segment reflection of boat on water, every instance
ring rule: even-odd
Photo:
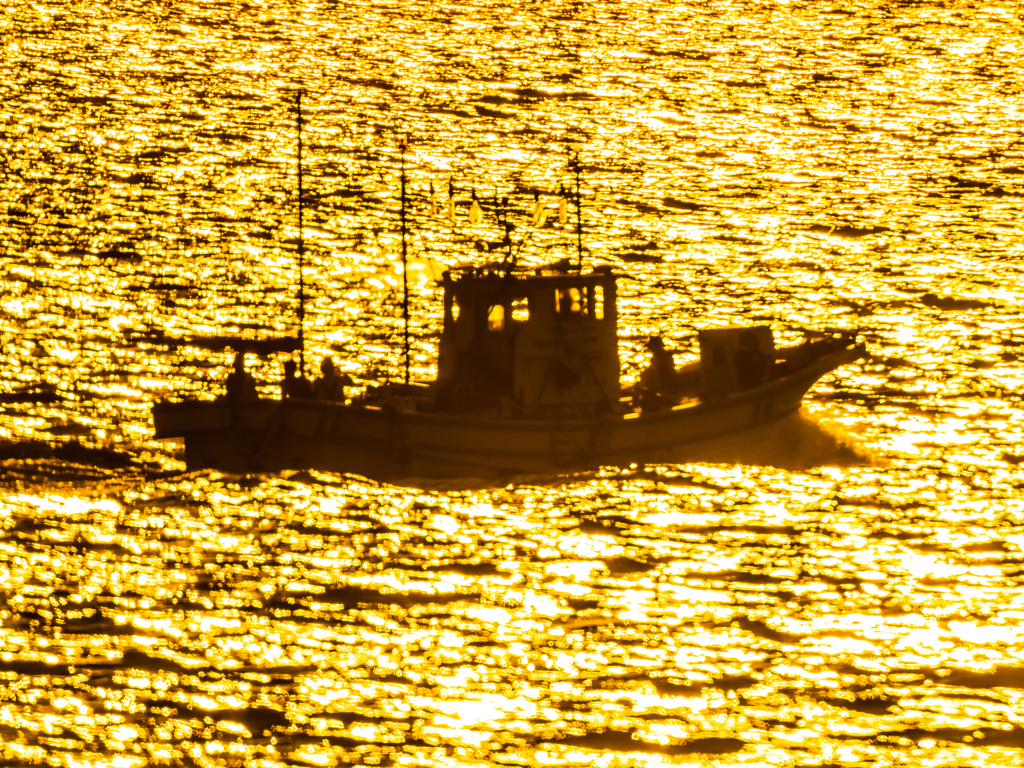
[[[702,446],[715,439],[758,429],[797,410],[806,391],[823,375],[862,356],[863,348],[847,336],[828,337],[775,351],[768,327],[718,329],[699,333],[701,361],[680,372],[681,391],[653,402],[622,396],[619,379],[615,274],[603,270],[585,274],[562,272],[528,275],[477,270],[444,277],[444,325],[439,343],[438,378],[429,384],[384,385],[350,404],[305,400],[255,399],[158,403],[153,410],[157,438],[183,437],[188,468],[214,468],[229,472],[255,472],[297,468],[356,473],[379,478],[426,477],[477,477],[584,469],[598,466],[701,460]],[[768,365],[760,382],[744,388],[739,349],[753,335]]]
[[[438,347],[438,378],[429,384],[409,383],[408,270],[404,268],[405,384],[380,386],[352,404],[302,399],[230,399],[157,403],[153,408],[156,438],[184,438],[188,468],[214,468],[229,472],[261,472],[294,468],[356,473],[379,478],[487,477],[593,468],[597,466],[699,460],[710,440],[757,430],[798,410],[805,393],[821,376],[861,356],[864,349],[847,336],[831,337],[776,351],[769,327],[717,329],[699,332],[700,362],[669,376],[671,384],[622,397],[618,352],[616,274],[601,268],[582,274],[580,164],[575,157],[568,166],[575,174],[577,262],[574,270],[567,262],[529,274],[517,272],[506,208],[498,218],[505,230],[506,259],[499,266],[444,273],[444,323]],[[303,361],[302,125],[301,96],[297,99],[299,135],[299,323],[298,348]],[[402,256],[406,267],[406,143],[402,141]],[[479,222],[480,208],[474,194],[473,212]]]

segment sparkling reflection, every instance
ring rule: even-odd
[[[2,758],[14,764],[381,765],[1015,765],[1023,742],[1021,549],[1020,252],[1019,9],[999,2],[953,15],[925,5],[669,4],[552,3],[529,8],[275,1],[254,3],[80,5],[12,2],[0,14],[3,62],[0,198],[0,485],[0,649]],[[361,388],[400,375],[396,135],[408,132],[415,241],[413,376],[432,377],[441,306],[424,264],[484,263],[494,222],[468,223],[471,194],[512,197],[526,267],[574,255],[574,239],[558,213],[568,143],[578,143],[584,167],[585,261],[621,270],[620,351],[625,384],[647,363],[641,340],[660,331],[681,362],[694,360],[697,329],[741,322],[771,323],[783,344],[820,329],[859,331],[873,356],[821,382],[772,446],[740,446],[720,464],[618,468],[567,478],[524,478],[497,490],[464,484],[413,489],[309,472],[249,479],[183,471],[181,446],[152,440],[148,408],[156,399],[219,394],[232,358],[218,338],[274,339],[295,334],[294,132],[287,103],[299,85],[307,90],[309,358],[331,354]],[[285,354],[247,357],[262,394],[275,396]],[[428,201],[451,180],[456,223]],[[544,226],[530,226],[535,191],[548,212]]]

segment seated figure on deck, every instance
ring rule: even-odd
[[[674,362],[674,353],[666,349],[661,336],[652,336],[646,344],[647,349],[651,351],[652,357],[650,364],[641,374],[638,384],[637,403],[644,411],[661,409],[670,406],[675,402],[678,389],[679,379]]]
[[[297,366],[295,360],[287,360],[284,365],[284,370],[285,374],[281,384],[282,399],[292,398],[309,399],[313,398],[313,388],[309,381],[302,375],[297,372]]]
[[[227,377],[225,382],[226,390],[227,399],[242,399],[257,398],[255,379],[245,370],[244,353],[239,350],[234,359],[233,371]]]
[[[355,383],[348,374],[340,374],[336,371],[333,359],[330,355],[322,360],[320,368],[323,375],[314,381],[314,399],[327,401],[345,403],[345,386]]]
[[[674,362],[674,353],[666,349],[661,336],[652,336],[645,346],[653,353],[651,362],[641,375],[640,382],[643,389],[651,394],[673,394],[678,388],[677,374]]]

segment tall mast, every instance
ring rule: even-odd
[[[403,281],[403,311],[404,333],[404,376],[405,384],[409,385],[410,368],[409,321],[409,302],[407,256],[406,188],[405,154],[408,144],[407,137],[399,140],[399,147],[401,155],[401,207],[400,212],[401,218]]]
[[[304,248],[303,225],[303,152],[302,129],[303,125],[302,112],[302,91],[300,90],[296,95],[297,115],[298,152],[297,158],[298,184],[298,241],[299,301],[298,314],[299,324],[298,335],[300,356],[299,367],[300,378],[305,376],[304,354],[305,350],[304,339],[305,296],[304,287]]]
[[[582,235],[581,216],[580,165],[578,152],[575,152],[569,163],[569,167],[575,174],[575,191],[577,215],[576,229],[577,233],[577,269],[578,273],[582,271]]]
[[[511,234],[512,226],[509,221],[509,200],[508,196],[503,196],[501,201],[502,205],[502,222],[504,230],[504,244],[506,247],[507,254],[503,261],[510,263],[513,261],[513,254]]]

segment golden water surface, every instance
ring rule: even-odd
[[[1020,404],[1024,136],[1024,19],[1016,2],[653,2],[439,3],[306,0],[7,0],[0,9],[0,745],[8,765],[569,765],[1019,766],[1024,748],[1024,518]],[[330,353],[361,387],[402,376],[398,211],[399,139],[408,135],[413,377],[432,377],[441,308],[426,258],[451,266],[492,261],[482,244],[500,240],[492,199],[508,196],[520,264],[531,267],[576,255],[573,206],[560,222],[559,193],[575,184],[566,161],[580,152],[584,265],[612,264],[619,273],[622,382],[632,383],[646,362],[643,340],[656,331],[690,361],[698,328],[768,322],[782,344],[810,331],[856,330],[870,356],[822,380],[807,397],[807,411],[744,463],[607,468],[586,475],[402,487],[309,472],[245,478],[185,470],[179,444],[153,440],[149,409],[156,400],[219,395],[232,358],[215,337],[276,338],[296,335],[297,258],[295,91],[303,88],[308,368]],[[265,394],[275,393],[284,354],[247,358]],[[544,227],[531,225],[535,193],[551,213]],[[482,222],[467,222],[473,192],[485,203]],[[445,216],[449,179],[455,188],[454,223]]]

